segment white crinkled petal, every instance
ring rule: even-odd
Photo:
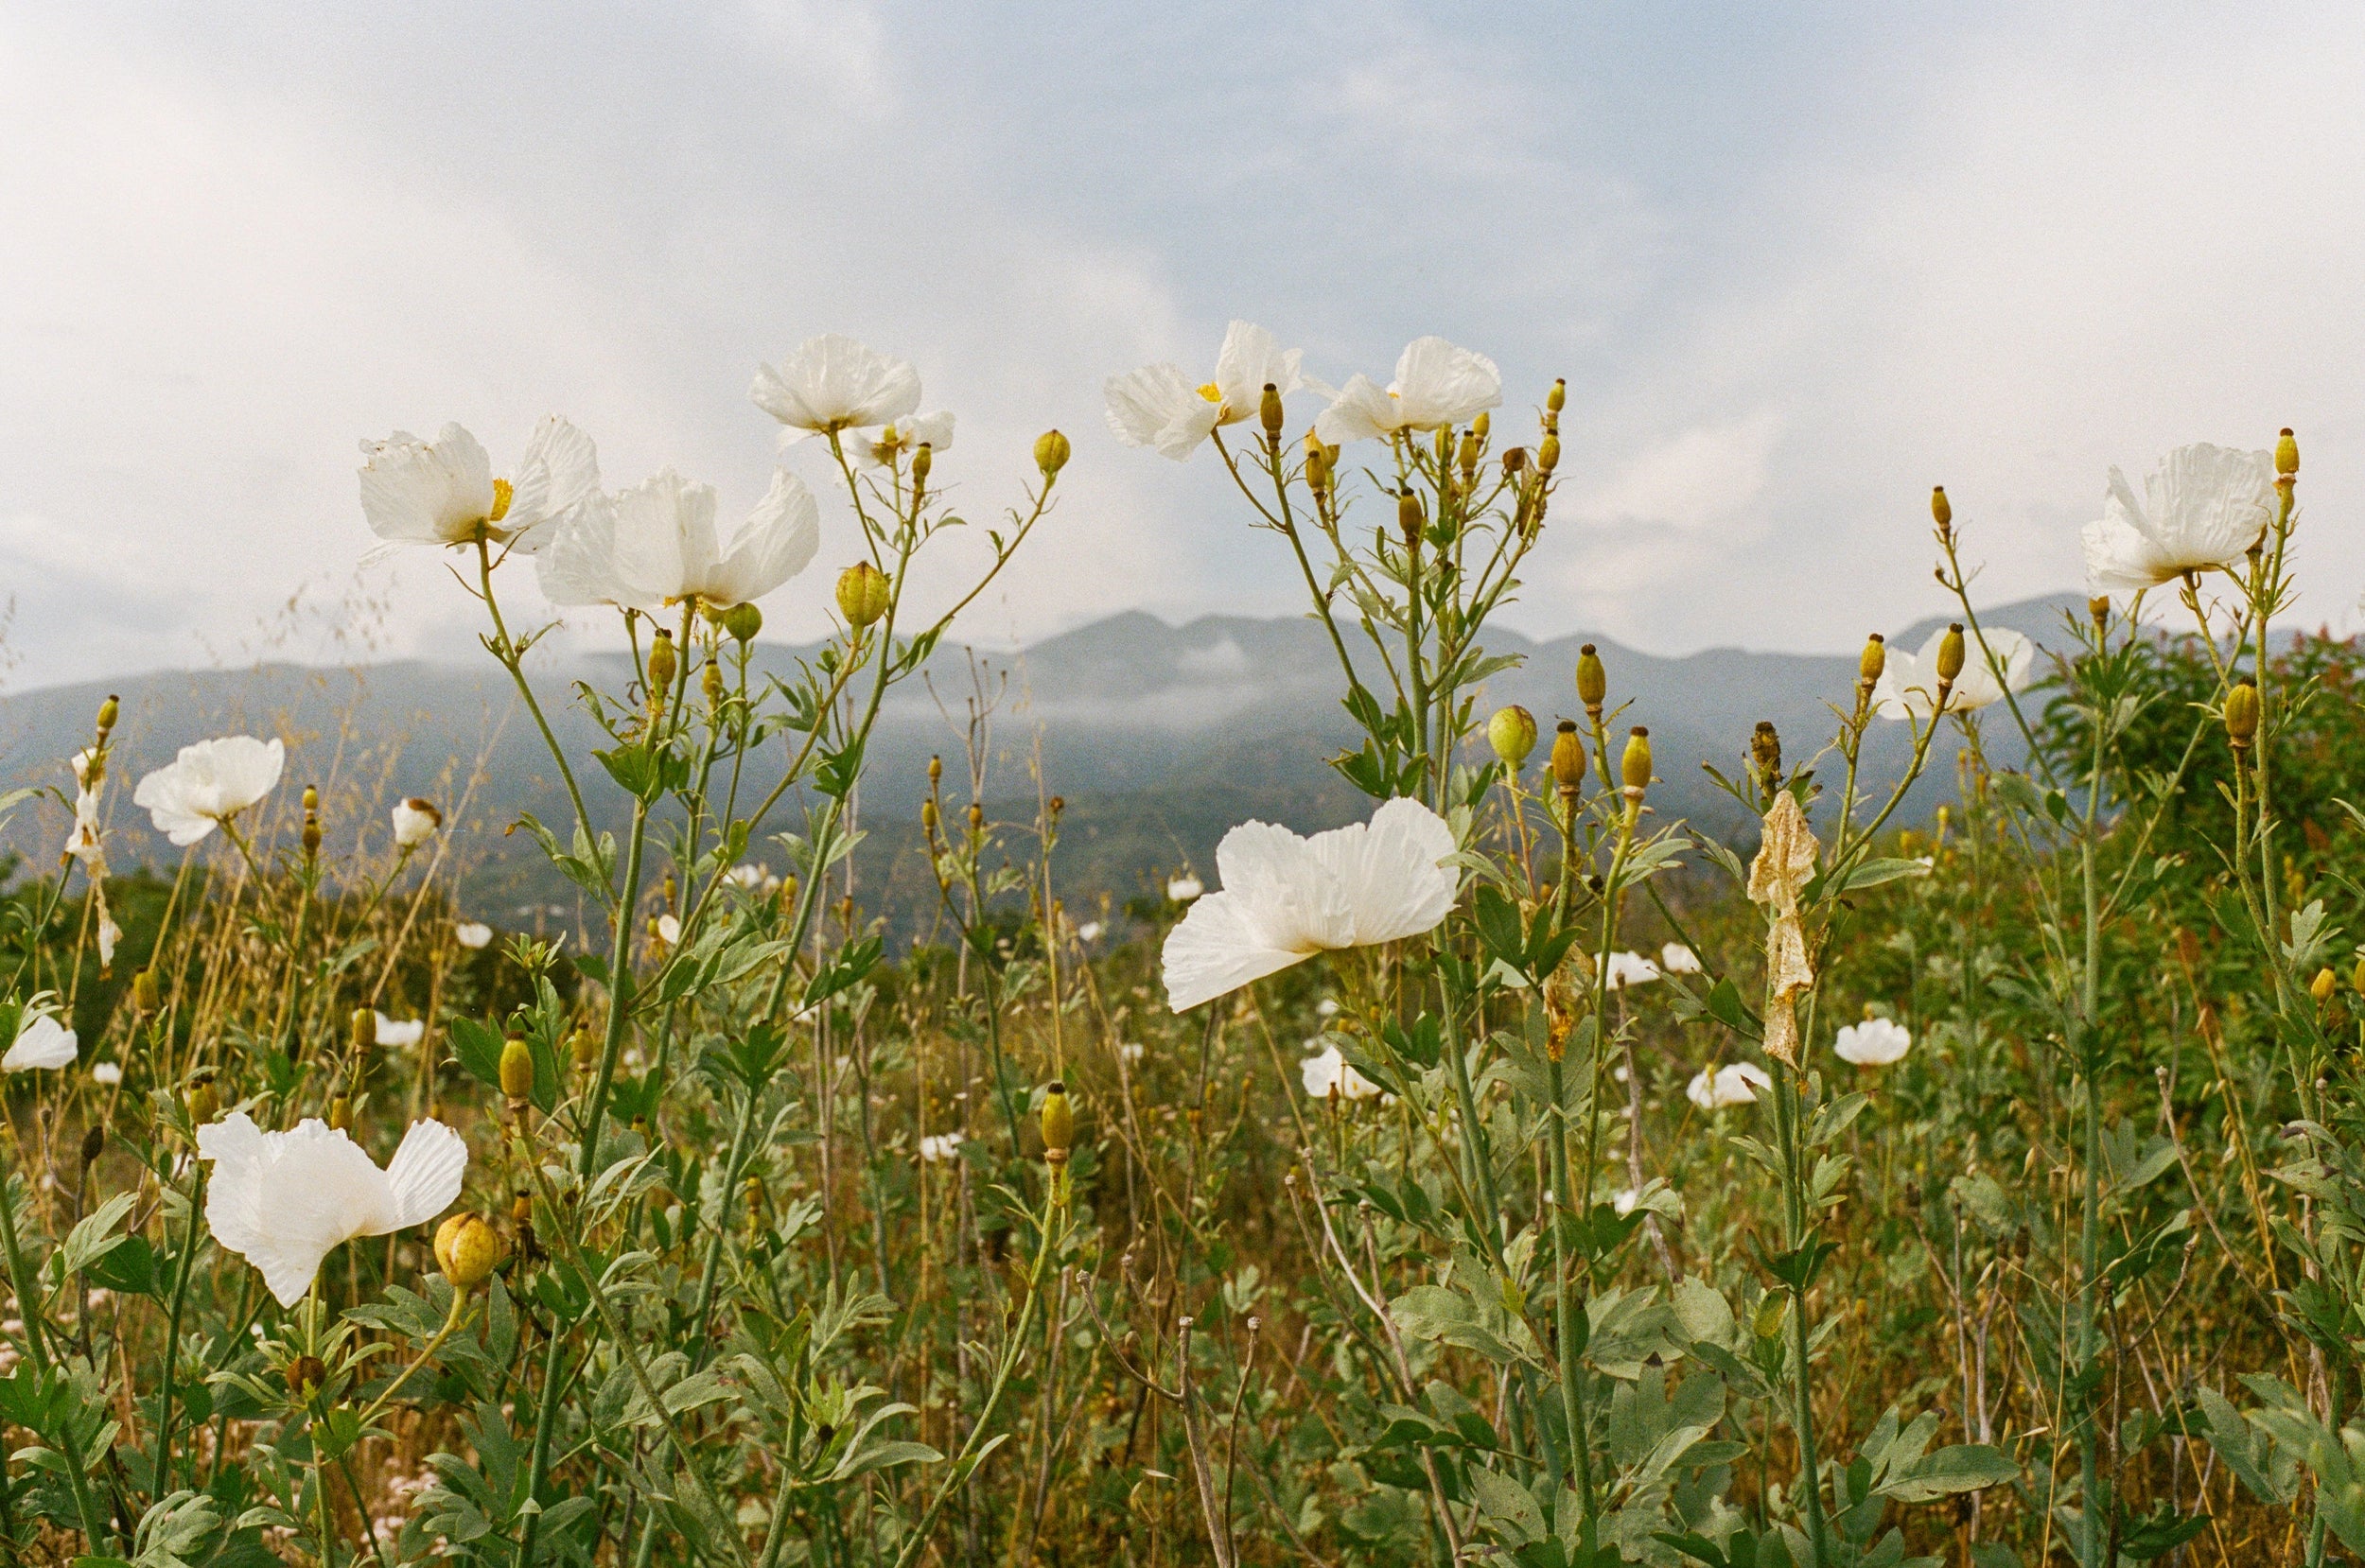
[[[1322,441],[1331,444],[1342,444],[1363,439],[1385,438],[1404,424],[1403,414],[1395,397],[1360,374],[1352,377],[1334,401],[1316,420],[1316,433]]]
[[[1146,447],[1156,446],[1163,432],[1186,412],[1191,402],[1204,402],[1177,365],[1161,362],[1110,379],[1103,385],[1107,420],[1112,431],[1124,444]]]
[[[1218,358],[1216,377],[1227,412],[1225,423],[1237,423],[1258,415],[1264,387],[1270,383],[1284,398],[1300,389],[1300,350],[1284,351],[1271,332],[1250,322],[1231,322]]]
[[[1399,796],[1381,805],[1368,823],[1319,835],[1312,841],[1324,863],[1342,887],[1352,916],[1352,945],[1364,945],[1398,940],[1433,930],[1451,909],[1459,884],[1456,871],[1438,863],[1455,852],[1452,829],[1436,812],[1415,799]]]
[[[364,516],[372,531],[389,542],[450,543],[460,539],[489,514],[493,502],[492,475],[487,452],[465,428],[454,423],[446,426],[432,444],[397,430],[386,443],[362,444],[366,460],[359,472],[360,497]]]
[[[511,549],[522,553],[535,553],[550,540],[552,524],[598,491],[599,479],[595,445],[587,434],[560,416],[550,415],[538,424],[529,439],[517,472],[511,503],[499,526],[512,536]]]
[[[1162,953],[1164,978],[1171,1009],[1180,1014],[1303,961],[1313,950],[1296,950],[1273,946],[1248,913],[1239,897],[1225,890],[1196,900],[1182,921],[1167,935]]]
[[[468,1161],[468,1147],[462,1134],[436,1120],[423,1120],[412,1123],[384,1173],[393,1200],[393,1211],[384,1230],[400,1229],[429,1222],[447,1209],[460,1193]]]
[[[820,536],[817,501],[799,478],[784,470],[777,470],[767,494],[734,536],[730,549],[704,586],[713,603],[734,604],[762,598],[806,568],[816,556]]]
[[[1480,411],[1501,405],[1501,376],[1498,369],[1487,356],[1458,347],[1443,338],[1428,335],[1410,344],[1399,358],[1393,389],[1399,397],[1404,426],[1424,430],[1465,423]]]

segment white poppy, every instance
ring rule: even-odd
[[[1429,336],[1415,340],[1402,352],[1392,383],[1384,390],[1362,375],[1354,375],[1315,423],[1320,439],[1334,445],[1363,438],[1387,438],[1400,431],[1434,429],[1466,424],[1481,411],[1498,407],[1502,399],[1501,375],[1493,360],[1480,354],[1457,347],[1441,337]]]
[[[958,1131],[952,1131],[944,1134],[924,1136],[920,1140],[919,1150],[921,1159],[936,1164],[955,1158],[958,1148],[967,1141],[965,1135]]]
[[[307,1294],[327,1252],[352,1238],[386,1234],[431,1221],[459,1196],[468,1158],[467,1144],[458,1132],[435,1120],[414,1121],[387,1168],[381,1170],[345,1132],[310,1118],[289,1132],[264,1132],[242,1111],[198,1129],[198,1157],[215,1163],[206,1207],[206,1219],[218,1243],[260,1269],[266,1285],[283,1307],[291,1307]]]
[[[1299,350],[1282,350],[1272,333],[1253,323],[1235,320],[1228,327],[1213,380],[1195,386],[1183,371],[1171,363],[1158,363],[1109,380],[1104,387],[1108,423],[1117,438],[1128,445],[1152,447],[1173,460],[1184,460],[1219,427],[1242,423],[1259,417],[1264,387],[1270,383],[1283,397],[1303,387]]]
[[[176,845],[184,846],[200,842],[222,823],[260,801],[278,784],[284,766],[284,744],[276,738],[265,742],[245,735],[204,740],[181,748],[173,763],[144,775],[134,792],[134,804],[149,810],[155,828]]]
[[[1309,1097],[1320,1100],[1329,1098],[1334,1091],[1342,1099],[1352,1101],[1380,1094],[1379,1088],[1349,1064],[1336,1046],[1332,1045],[1301,1061],[1301,1077],[1305,1091]]]
[[[527,444],[514,481],[496,479],[485,449],[463,426],[447,423],[432,443],[399,430],[386,441],[361,443],[360,497],[366,522],[383,542],[373,555],[405,545],[459,546],[485,540],[529,553],[541,547],[544,526],[595,491],[599,482],[592,441],[566,420],[551,415],[537,425]]]
[[[1635,985],[1656,982],[1662,978],[1661,969],[1648,958],[1638,952],[1620,951],[1610,954],[1607,966],[1607,989],[1620,990]]]
[[[397,847],[406,850],[413,849],[430,838],[442,824],[442,811],[430,801],[417,797],[409,797],[395,804],[391,812],[394,836]]]
[[[883,427],[916,412],[920,395],[920,377],[910,362],[881,355],[850,337],[831,333],[808,340],[784,358],[779,369],[760,365],[750,390],[751,399],[790,429],[789,440],[801,440],[807,434]]]
[[[1704,1111],[1754,1103],[1757,1089],[1771,1087],[1770,1077],[1754,1064],[1739,1063],[1695,1074],[1687,1087],[1687,1098]]]
[[[14,1072],[31,1070],[58,1069],[71,1066],[78,1056],[79,1044],[76,1033],[48,1012],[28,1010],[22,1015],[14,1039],[0,1059],[0,1071]]]
[[[380,1012],[375,1012],[374,1038],[377,1045],[381,1048],[416,1046],[423,1039],[426,1024],[424,1019],[396,1020]]]
[[[1095,920],[1084,923],[1076,929],[1075,935],[1078,943],[1088,945],[1099,939],[1105,929],[1103,922]]]
[[[1430,931],[1446,916],[1457,894],[1457,873],[1440,862],[1456,853],[1452,828],[1420,801],[1399,796],[1381,805],[1370,821],[1306,837],[1254,820],[1227,832],[1217,852],[1223,890],[1198,900],[1165,940],[1162,958],[1170,1006],[1179,1013],[1303,961],[1315,953],[1401,939]]]
[[[1834,1051],[1842,1059],[1858,1066],[1875,1067],[1891,1065],[1905,1057],[1911,1046],[1911,1034],[1901,1025],[1890,1019],[1875,1018],[1854,1025],[1843,1026],[1835,1033]]]
[[[677,946],[681,935],[681,923],[677,916],[670,913],[658,916],[654,924],[655,934],[660,942],[669,947]]]
[[[2273,455],[2198,444],[2172,450],[2145,479],[2145,497],[2139,502],[2121,469],[2111,468],[2102,514],[2080,531],[2088,580],[2093,592],[2137,591],[2164,584],[2187,573],[2215,568],[2234,570],[2271,522],[2277,506]]]
[[[1195,875],[1185,874],[1167,881],[1165,889],[1167,898],[1172,902],[1188,903],[1200,897],[1204,892],[1204,884]]]
[[[95,1083],[104,1087],[119,1086],[123,1078],[123,1070],[119,1062],[108,1061],[96,1064],[91,1071],[91,1075]]]
[[[1703,972],[1703,967],[1695,952],[1681,943],[1670,942],[1662,946],[1659,962],[1663,973],[1675,974],[1694,974]]]
[[[455,924],[454,936],[459,946],[466,950],[475,950],[483,949],[491,943],[495,934],[492,927],[482,922],[463,921]]]
[[[746,862],[734,865],[725,875],[727,880],[736,887],[752,892],[762,890],[768,880],[774,880],[767,865],[761,862]]]
[[[941,457],[954,444],[955,414],[946,411],[932,414],[904,416],[870,431],[851,432],[841,440],[848,456],[863,467],[883,468],[911,455],[922,444],[930,447],[933,457]]]
[[[558,605],[609,604],[655,613],[692,598],[712,609],[762,598],[811,563],[819,545],[818,503],[800,479],[778,469],[766,495],[737,531],[727,550],[721,547],[715,524],[717,492],[668,470],[613,496],[596,493],[561,521],[536,566],[544,596]]]
[[[2003,665],[2006,683],[1999,685],[1977,638],[1968,638],[1965,666],[1948,693],[1945,711],[1950,714],[1978,709],[2003,699],[2007,687],[2015,692],[2027,686],[2037,647],[2020,633],[1998,629],[1984,633],[1988,647]],[[1927,719],[1933,710],[1938,681],[1936,662],[1948,628],[1939,628],[1916,653],[1894,648],[1887,650],[1883,670],[1872,696],[1879,715],[1892,719]]]

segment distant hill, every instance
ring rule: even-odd
[[[1059,878],[1071,902],[1136,894],[1155,872],[1188,864],[1212,877],[1215,844],[1232,824],[1255,815],[1305,831],[1340,825],[1368,806],[1326,763],[1355,737],[1328,639],[1313,620],[1205,617],[1181,626],[1128,612],[1004,655],[946,647],[884,709],[860,801],[863,880],[887,879],[895,899],[932,897],[915,830],[930,755],[945,756],[948,795],[966,796],[966,710],[982,694],[985,795],[997,820],[1031,821],[1038,793],[1066,800]],[[464,666],[408,661],[329,671],[285,664],[140,676],[114,685],[123,702],[108,821],[116,868],[178,861],[129,800],[133,781],[190,740],[239,730],[287,740],[287,805],[306,782],[322,785],[332,854],[361,830],[382,845],[386,808],[406,793],[452,803],[464,896],[486,916],[515,922],[574,904],[524,834],[501,835],[522,810],[562,824],[567,802],[547,754],[502,671],[488,661]],[[1732,772],[1758,720],[1775,722],[1794,760],[1812,756],[1834,726],[1828,706],[1852,700],[1855,657],[1712,650],[1672,659],[1637,653],[1595,635],[1537,641],[1498,631],[1488,648],[1524,662],[1489,679],[1480,711],[1509,701],[1529,706],[1548,734],[1556,717],[1580,716],[1572,678],[1580,644],[1598,643],[1623,724],[1650,725],[1660,776],[1653,809],[1727,836],[1746,818],[1700,771],[1704,760]],[[0,784],[62,784],[107,687],[87,683],[0,698]],[[537,671],[537,690],[570,758],[587,758],[598,732],[569,698],[573,681],[618,687],[623,661],[604,655]],[[50,864],[66,826],[62,808],[51,801],[20,809],[4,841],[36,865]],[[2053,642],[2082,598],[2060,596],[1998,607],[1982,619]],[[1867,747],[1867,771],[1893,779],[1907,755],[1904,725],[1880,724]],[[1936,765],[1917,791],[1909,820],[1953,790],[1951,766]],[[615,791],[593,765],[585,784],[596,812],[622,821]],[[786,673],[808,650],[759,644],[759,667]],[[1917,648],[1936,623],[1900,629],[1897,645]],[[764,831],[790,829],[801,820],[784,802]],[[771,777],[749,776],[742,796],[757,798],[778,779]],[[750,857],[785,864],[778,845],[759,845]]]

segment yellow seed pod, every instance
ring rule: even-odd
[[[721,706],[726,692],[720,666],[710,657],[703,667],[701,681],[702,691],[710,707],[718,709]]]
[[[1556,378],[1547,396],[1546,407],[1549,413],[1556,415],[1564,409],[1566,402],[1566,378]]]
[[[2300,456],[2293,429],[2285,427],[2280,432],[2275,450],[2275,462],[2278,474],[2286,477],[2296,476],[2300,466]]]
[[[911,462],[911,473],[916,493],[924,491],[933,464],[932,444],[923,442],[920,444],[914,452]]]
[[[2357,960],[2352,974],[2351,983],[2353,988],[2361,998],[2365,998],[2365,956],[2360,956]]]
[[[1881,633],[1870,634],[1860,656],[1859,672],[1860,683],[1867,688],[1878,683],[1884,671],[1886,653],[1884,639]]]
[[[483,1282],[497,1268],[506,1248],[499,1231],[482,1217],[470,1212],[452,1215],[441,1225],[434,1237],[434,1252],[439,1267],[455,1289],[464,1293]]]
[[[659,628],[655,635],[647,662],[647,682],[653,699],[658,699],[669,690],[677,672],[677,663],[672,632]]]
[[[1399,495],[1397,511],[1399,529],[1408,546],[1411,546],[1418,539],[1424,525],[1424,512],[1420,497],[1408,489]]]
[[[1072,1143],[1074,1133],[1074,1111],[1062,1081],[1054,1080],[1047,1088],[1040,1117],[1041,1130],[1047,1157],[1057,1159],[1064,1158]]]
[[[327,1124],[334,1130],[344,1130],[351,1126],[351,1102],[348,1096],[339,1095],[332,1100]]]
[[[2338,987],[2338,979],[2333,969],[2328,967],[2321,968],[2310,984],[2310,995],[2320,1006],[2331,1001]]]
[[[1931,510],[1936,524],[1942,536],[1951,529],[1952,515],[1951,504],[1942,486],[1935,486],[1932,492]]]
[[[1562,451],[1561,440],[1557,432],[1549,432],[1539,442],[1534,463],[1541,473],[1550,475],[1556,469]]]
[[[1466,477],[1475,471],[1480,453],[1481,442],[1478,432],[1474,429],[1464,433],[1461,439],[1457,453],[1457,465]]]
[[[499,1072],[500,1087],[505,1097],[513,1103],[523,1102],[530,1096],[534,1087],[535,1074],[533,1052],[522,1035],[512,1035],[506,1040],[499,1058]]]
[[[133,979],[132,993],[135,1011],[142,1017],[151,1016],[161,1009],[160,984],[152,967],[139,970]]]
[[[597,1064],[600,1054],[600,1039],[587,1023],[579,1022],[571,1032],[569,1037],[570,1055],[580,1070],[588,1071]]]
[[[1624,793],[1629,799],[1639,799],[1651,781],[1653,773],[1653,757],[1647,728],[1636,725],[1632,730],[1621,759],[1620,770]]]
[[[209,1070],[192,1079],[184,1094],[184,1106],[193,1124],[201,1125],[211,1123],[219,1114],[220,1105],[219,1092]]]
[[[1046,480],[1054,479],[1071,457],[1071,444],[1061,431],[1053,427],[1039,436],[1034,445],[1034,456],[1039,471]]]
[[[970,830],[972,834],[981,833],[986,826],[986,818],[981,804],[972,803],[967,810],[966,817]]]
[[[1962,623],[1952,623],[1941,640],[1936,660],[1936,671],[1941,683],[1951,684],[1960,676],[1967,661],[1967,645]]]
[[[366,1007],[357,1007],[350,1012],[348,1021],[348,1036],[351,1046],[357,1052],[366,1052],[376,1044],[376,1015],[373,1009]]]
[[[96,716],[96,733],[102,740],[109,735],[119,718],[119,697],[111,693],[101,702]]]
[[[1587,770],[1585,751],[1573,722],[1565,720],[1558,723],[1550,760],[1550,767],[1556,784],[1563,793],[1572,794],[1582,788]]]
[[[1532,714],[1521,706],[1511,705],[1498,709],[1490,719],[1487,732],[1490,744],[1499,759],[1515,771],[1532,752],[1537,740],[1537,726]]]
[[[861,561],[842,572],[837,582],[835,593],[837,604],[850,626],[858,629],[865,628],[878,620],[887,610],[890,585],[886,576],[867,561]]]
[[[1578,695],[1590,715],[1597,716],[1606,697],[1606,672],[1594,643],[1585,643],[1581,648],[1575,677]]]
[[[1283,426],[1284,416],[1283,403],[1276,383],[1268,382],[1263,386],[1259,407],[1260,422],[1268,437],[1277,441]]]
[[[924,830],[931,839],[937,835],[940,825],[940,813],[937,801],[932,798],[923,801],[921,808],[921,820]]]
[[[2254,740],[2261,721],[2261,704],[2257,688],[2250,682],[2241,682],[2230,688],[2224,704],[2224,723],[2231,742],[2238,750],[2247,750]]]

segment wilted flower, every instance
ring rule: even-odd
[[[1416,340],[1402,352],[1392,383],[1384,390],[1360,374],[1350,379],[1330,407],[1318,417],[1315,428],[1322,441],[1335,444],[1364,438],[1386,438],[1403,430],[1427,430],[1463,424],[1501,403],[1501,375],[1496,364],[1484,355],[1457,347],[1441,337],[1430,336]]]
[[[375,1012],[373,1036],[376,1045],[382,1048],[416,1046],[423,1039],[426,1027],[425,1019],[397,1020],[380,1012]]]
[[[13,1041],[0,1059],[0,1071],[11,1072],[68,1067],[76,1061],[79,1046],[76,1033],[48,1012],[28,1008],[22,1014]]]
[[[834,333],[807,340],[783,359],[779,369],[760,365],[750,390],[751,400],[789,428],[788,440],[801,440],[807,435],[886,426],[917,411],[921,388],[916,368],[907,361],[880,355],[856,340]]]
[[[1691,974],[1703,972],[1703,967],[1698,957],[1691,949],[1680,943],[1670,942],[1662,946],[1659,962],[1662,972],[1673,974]]]
[[[800,479],[777,469],[767,494],[741,526],[727,551],[721,547],[715,525],[717,492],[667,469],[641,484],[609,495],[595,492],[563,520],[536,565],[544,597],[560,606],[604,604],[655,612],[693,598],[709,608],[723,608],[762,598],[811,564],[819,545],[818,503]]]
[[[472,921],[461,921],[454,926],[454,937],[460,947],[472,950],[481,950],[491,944],[495,933],[492,927],[484,923]]]
[[[965,1134],[958,1131],[951,1131],[943,1134],[923,1136],[920,1141],[919,1151],[922,1160],[932,1163],[946,1161],[955,1158],[960,1145],[966,1141]]]
[[[199,1159],[215,1162],[205,1216],[218,1243],[260,1269],[266,1285],[284,1308],[303,1298],[327,1252],[354,1237],[385,1234],[430,1221],[459,1195],[468,1158],[467,1144],[458,1132],[435,1120],[414,1121],[387,1168],[380,1170],[348,1135],[309,1118],[289,1132],[264,1132],[242,1111],[198,1129]]]
[[[1797,1033],[1792,1002],[1814,982],[1797,901],[1814,871],[1820,848],[1794,794],[1785,789],[1778,793],[1762,822],[1761,845],[1750,867],[1747,897],[1765,908],[1769,922],[1767,941],[1767,999],[1764,1043],[1767,1054],[1795,1067],[1797,1062]]]
[[[1629,986],[1656,982],[1663,977],[1659,967],[1639,952],[1619,951],[1610,954],[1607,965],[1606,984],[1609,990],[1620,990]]]
[[[1216,428],[1258,418],[1264,387],[1270,384],[1283,397],[1302,387],[1299,350],[1282,350],[1272,333],[1253,323],[1235,320],[1228,327],[1213,380],[1195,386],[1182,369],[1170,363],[1154,364],[1105,383],[1107,419],[1113,433],[1128,445],[1152,447],[1177,462],[1187,458]]]
[[[1204,891],[1203,882],[1194,875],[1186,874],[1167,880],[1165,888],[1166,897],[1171,902],[1187,903],[1201,897]]]
[[[74,821],[62,852],[82,862],[87,875],[96,882],[106,876],[99,818],[103,776],[96,784],[90,776],[96,748],[84,748],[69,760],[78,784],[74,811]]]
[[[1907,1054],[1911,1045],[1911,1035],[1903,1026],[1890,1019],[1875,1018],[1859,1024],[1843,1026],[1835,1033],[1834,1051],[1842,1059],[1858,1066],[1877,1067],[1894,1064]]]
[[[931,414],[900,417],[875,430],[850,433],[841,441],[848,455],[864,467],[885,467],[912,454],[920,445],[927,445],[935,456],[941,457],[954,443],[955,415],[948,411]]]
[[[1223,889],[1198,901],[1165,940],[1163,956],[1170,1006],[1179,1013],[1323,951],[1402,939],[1433,930],[1451,909],[1458,886],[1455,871],[1440,863],[1456,852],[1452,830],[1443,819],[1419,801],[1401,796],[1380,805],[1371,820],[1305,838],[1255,820],[1227,832],[1217,852]]]
[[[1379,1088],[1347,1062],[1337,1046],[1333,1044],[1301,1061],[1301,1077],[1305,1091],[1310,1098],[1326,1099],[1335,1092],[1343,1100],[1357,1100],[1380,1094]]]
[[[2093,591],[2138,591],[2170,582],[2182,574],[2215,568],[2233,570],[2269,525],[2276,508],[2274,456],[2267,451],[2248,452],[2199,443],[2171,451],[2146,478],[2141,502],[2119,467],[2111,468],[2102,516],[2085,526],[2081,533],[2088,581]]]
[[[92,1079],[97,1084],[106,1087],[119,1086],[123,1078],[123,1070],[119,1062],[106,1061],[95,1065],[91,1071]]]
[[[124,934],[122,930],[110,915],[102,912],[98,918],[96,933],[96,944],[103,970],[112,965],[113,957]]]
[[[1999,629],[1983,632],[1988,649],[2003,666],[2006,683],[1999,685],[1986,656],[1974,643],[1961,671],[1949,689],[1944,711],[1952,714],[1983,707],[2003,699],[2006,688],[2016,691],[2026,686],[2037,649],[2022,633]],[[1926,720],[1936,707],[1938,655],[1950,629],[1940,627],[1916,653],[1891,647],[1873,692],[1874,704],[1883,718]]]
[[[1770,1076],[1753,1064],[1738,1063],[1696,1073],[1687,1088],[1687,1098],[1704,1111],[1754,1103],[1757,1089],[1771,1086]]]
[[[595,446],[587,436],[565,420],[552,415],[537,425],[525,448],[514,481],[494,479],[485,448],[460,424],[447,424],[433,443],[399,430],[386,441],[361,443],[360,500],[368,526],[384,541],[372,555],[407,544],[455,546],[485,541],[531,553],[543,544],[542,528],[598,488]]]
[[[184,846],[200,842],[220,825],[263,799],[278,782],[284,767],[284,744],[276,738],[265,742],[245,735],[204,740],[181,748],[173,763],[146,775],[135,789],[134,804],[149,810],[155,828],[176,845]]]
[[[391,811],[394,841],[398,848],[406,850],[413,849],[429,839],[442,825],[441,810],[426,798],[409,797],[397,803]]]

